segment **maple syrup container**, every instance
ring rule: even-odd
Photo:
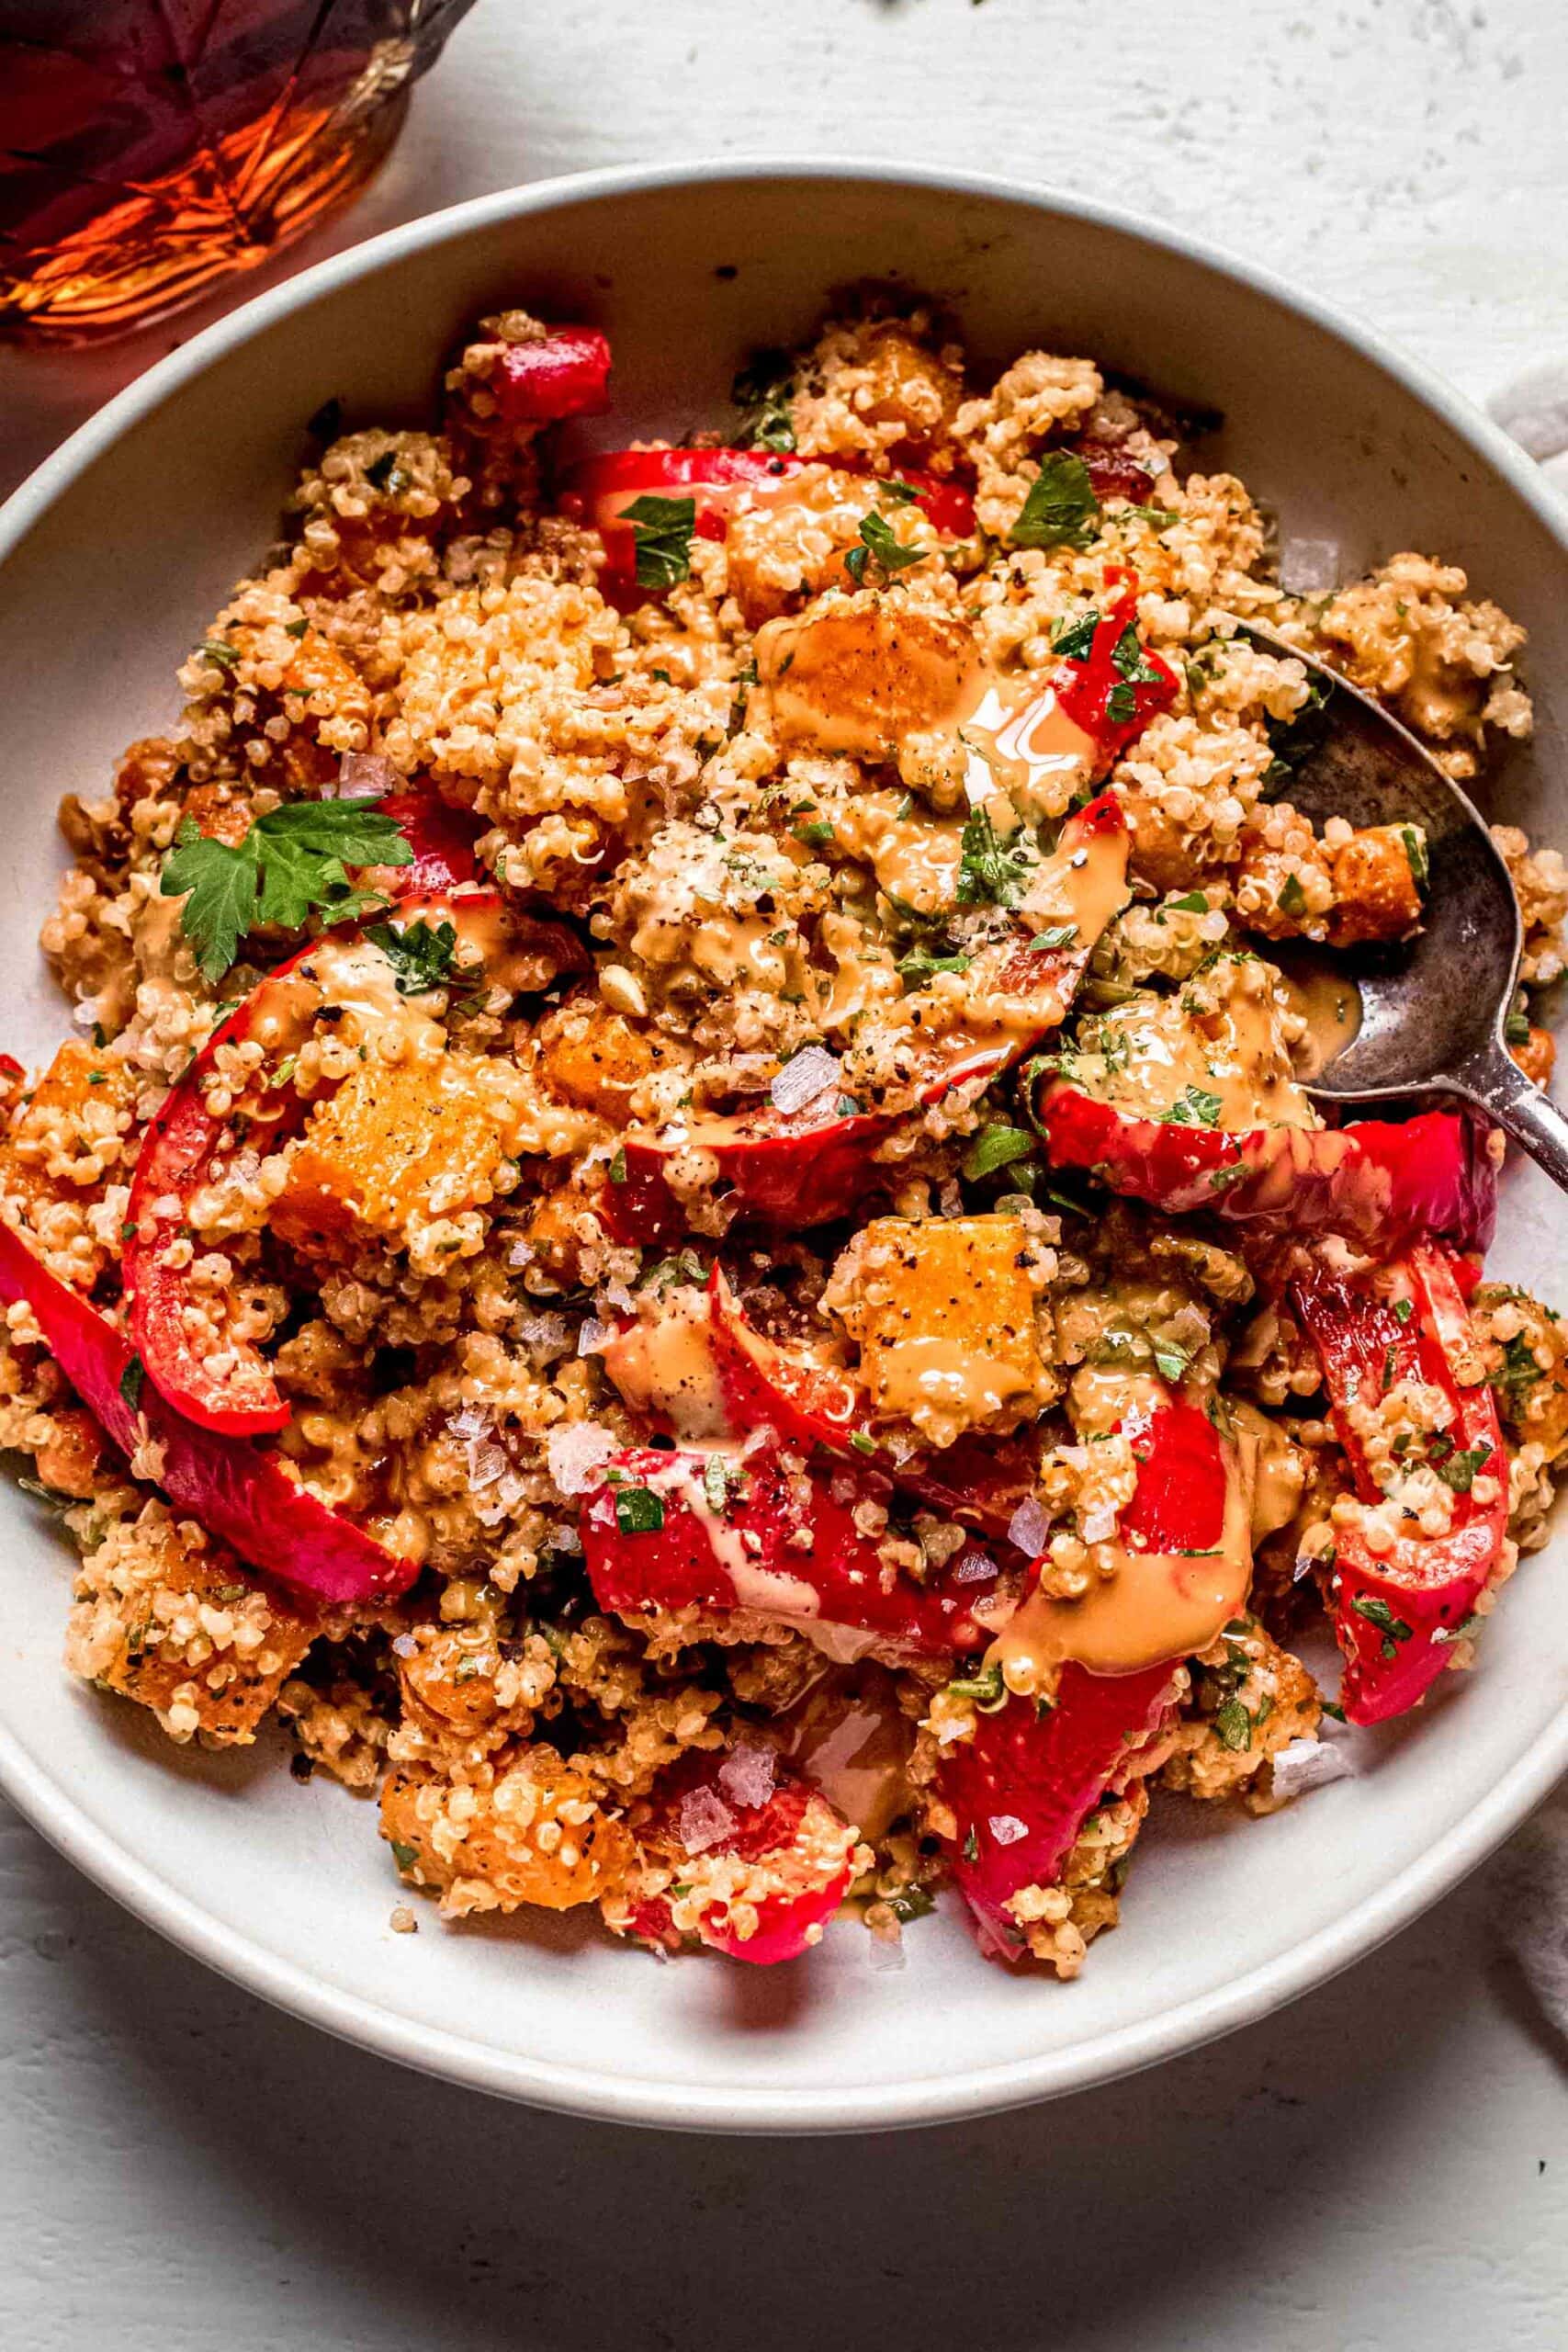
[[[62,345],[119,335],[199,300],[230,274],[257,266],[352,198],[387,155],[400,128],[412,82],[430,65],[473,0],[0,0],[0,338]]]

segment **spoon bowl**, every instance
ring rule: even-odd
[[[1523,942],[1519,905],[1507,868],[1480,812],[1415,736],[1378,704],[1320,662],[1262,628],[1245,623],[1242,633],[1264,650],[1303,662],[1321,697],[1307,746],[1292,757],[1286,795],[1316,829],[1337,815],[1357,827],[1410,826],[1412,863],[1424,867],[1425,915],[1420,930],[1407,941],[1356,952],[1351,962],[1362,1010],[1358,1032],[1314,1076],[1305,1091],[1322,1105],[1341,1107],[1447,1093],[1471,1102],[1508,1131],[1560,1184],[1568,1190],[1568,1122],[1509,1055],[1504,1031],[1517,985]]]

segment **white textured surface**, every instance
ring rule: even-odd
[[[22,2352],[203,2352],[296,2343],[355,2352],[498,2346],[686,2346],[739,2332],[762,2352],[886,2330],[920,2346],[979,2329],[1000,2346],[1154,2352],[1561,2350],[1568,2305],[1568,2052],[1535,2011],[1493,1935],[1505,1860],[1382,1952],[1280,2018],[1154,2075],[1032,2114],[877,2143],[697,2144],[533,2116],[405,2076],[256,2006],[119,1915],[8,1815],[0,1822],[0,2339]],[[1091,7],[1044,0],[796,0],[787,8],[716,0],[593,0],[575,10],[483,0],[417,107],[394,162],[337,242],[518,178],[611,162],[793,148],[1024,172],[1199,228],[1371,318],[1478,396],[1568,347],[1568,58],[1556,0],[1338,0],[1309,9],[1286,0]],[[170,336],[96,359],[0,357],[0,476],[13,480]]]

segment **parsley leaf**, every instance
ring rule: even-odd
[[[415,996],[443,985],[453,970],[457,940],[455,925],[445,920],[433,928],[421,918],[400,933],[386,922],[369,927],[367,935],[394,967],[396,993],[402,996]]]
[[[1163,1123],[1201,1126],[1211,1128],[1218,1125],[1223,1107],[1222,1098],[1190,1084],[1186,1086],[1164,1117]]]
[[[756,353],[748,367],[736,374],[731,388],[731,401],[743,413],[735,435],[737,446],[751,446],[780,455],[795,451],[795,441],[790,401],[794,387],[788,355],[773,349]]]
[[[1137,716],[1136,691],[1133,684],[1125,680],[1119,680],[1111,689],[1107,696],[1105,707],[1107,719],[1114,726],[1125,726],[1134,724]]]
[[[354,892],[345,868],[350,865],[409,865],[413,854],[399,827],[380,811],[380,802],[335,800],[288,803],[259,817],[237,846],[204,835],[189,817],[181,821],[175,846],[164,859],[161,894],[187,897],[180,919],[206,978],[215,982],[233,963],[241,941],[260,922],[298,931],[313,910],[329,910],[337,920],[365,903]]]
[[[1400,835],[1413,878],[1418,891],[1424,890],[1429,879],[1429,864],[1425,831],[1413,824],[1400,827]]]
[[[1161,684],[1161,673],[1150,662],[1134,623],[1128,621],[1112,650],[1112,664],[1122,678],[1130,683]]]
[[[1491,1456],[1492,1447],[1483,1443],[1472,1448],[1453,1453],[1442,1462],[1435,1465],[1438,1478],[1453,1491],[1460,1494],[1470,1494],[1474,1478]]]
[[[1265,715],[1264,727],[1273,757],[1264,778],[1264,783],[1279,785],[1316,749],[1327,729],[1326,709],[1331,688],[1314,677],[1310,681],[1306,699],[1291,719],[1281,719]]]
[[[1249,1749],[1252,1743],[1253,1719],[1238,1698],[1232,1694],[1219,1709],[1214,1719],[1215,1731],[1224,1747],[1232,1751],[1242,1752]]]
[[[1054,624],[1051,632],[1051,644],[1054,650],[1065,659],[1085,662],[1090,658],[1101,616],[1092,607],[1078,615],[1063,617]]]
[[[997,1713],[1007,1703],[1008,1694],[1000,1666],[987,1666],[972,1676],[954,1679],[945,1688],[943,1695],[971,1702],[980,1713]]]
[[[1070,452],[1056,450],[1043,457],[1022,508],[1009,535],[1011,546],[1044,548],[1064,545],[1082,550],[1091,543],[1101,513],[1085,462]]]
[[[961,953],[939,955],[923,946],[918,946],[897,963],[897,971],[908,992],[922,985],[937,974],[945,973],[962,974],[970,968],[971,957]]]
[[[1178,1383],[1183,1380],[1190,1367],[1192,1358],[1191,1351],[1168,1338],[1156,1338],[1152,1342],[1156,1365],[1162,1376],[1168,1381]]]
[[[1276,904],[1279,910],[1292,917],[1299,917],[1306,911],[1306,898],[1299,876],[1292,871],[1287,876],[1277,896]]]
[[[1395,1615],[1387,1601],[1379,1595],[1356,1594],[1352,1596],[1351,1606],[1355,1612],[1379,1630],[1384,1635],[1380,1649],[1384,1661],[1396,1657],[1398,1645],[1412,1638],[1413,1629],[1408,1623]]]
[[[660,592],[690,576],[690,554],[695,522],[695,497],[666,498],[644,493],[621,509],[618,519],[633,526],[636,552],[636,580],[637,586]]]
[[[145,1378],[145,1370],[140,1357],[133,1355],[127,1363],[118,1384],[118,1394],[132,1412],[139,1412]]]
[[[975,808],[964,824],[961,843],[961,860],[955,897],[960,904],[990,903],[1004,907],[1014,904],[1022,892],[1026,860],[999,842],[987,808]]]
[[[994,1123],[981,1129],[971,1144],[962,1162],[962,1174],[973,1182],[1032,1154],[1035,1148],[1033,1137],[1026,1131],[1004,1123]]]
[[[664,1508],[660,1498],[651,1489],[639,1486],[626,1486],[617,1490],[615,1499],[615,1515],[618,1530],[625,1534],[659,1532],[664,1525]]]
[[[845,557],[845,565],[857,585],[863,583],[868,557],[874,557],[885,572],[892,573],[922,560],[923,549],[904,546],[897,538],[886,518],[874,510],[863,517],[860,525],[861,546],[851,550]]]

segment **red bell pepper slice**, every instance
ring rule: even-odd
[[[607,338],[598,329],[563,325],[538,341],[505,345],[491,383],[501,418],[508,425],[549,424],[573,417],[604,414],[608,409],[612,355]]]
[[[767,1426],[795,1443],[818,1447],[865,1478],[875,1472],[959,1523],[1003,1540],[1019,1508],[1034,1491],[1040,1465],[1040,1442],[1026,1435],[1000,1438],[965,1436],[939,1453],[895,1457],[880,1444],[864,1389],[850,1374],[781,1346],[750,1326],[721,1265],[716,1261],[709,1281],[711,1339],[718,1383],[738,1437]]]
[[[653,1137],[628,1135],[599,1211],[615,1238],[631,1245],[675,1241],[686,1228],[683,1211],[664,1178],[663,1165],[675,1152],[700,1149],[715,1156],[722,1181],[744,1215],[801,1229],[850,1215],[880,1182],[874,1149],[897,1124],[897,1114],[881,1112],[843,1114],[831,1090],[798,1113],[784,1114],[766,1105],[737,1114],[684,1121]],[[959,1031],[935,1042],[930,1069],[916,1079],[920,1104],[931,1105],[956,1087],[993,1080],[1058,1023],[1082,978],[1099,934],[1086,924],[1069,944],[1041,948],[1023,938],[1005,955],[986,986],[1000,994],[1040,1001],[1039,1027],[985,1039]],[[1118,879],[1124,876],[1129,837],[1119,797],[1108,789],[1066,822],[1052,855],[1069,860],[1108,845],[1120,861]]]
[[[1082,436],[1066,446],[1084,462],[1093,494],[1102,503],[1120,498],[1136,505],[1146,505],[1152,501],[1156,480],[1147,469],[1117,446]]]
[[[1390,1550],[1374,1552],[1356,1525],[1337,1528],[1332,1585],[1336,1636],[1347,1662],[1340,1702],[1349,1721],[1369,1725],[1401,1714],[1420,1702],[1446,1666],[1459,1628],[1498,1570],[1506,1541],[1509,1476],[1495,1398],[1484,1379],[1461,1384],[1458,1365],[1473,1346],[1456,1261],[1441,1244],[1417,1244],[1399,1263],[1345,1274],[1318,1261],[1310,1274],[1292,1285],[1292,1301],[1317,1351],[1337,1432],[1361,1501],[1373,1506],[1384,1498],[1357,1425],[1357,1412],[1407,1379],[1441,1390],[1452,1409],[1445,1451],[1428,1440],[1428,1456],[1455,1494],[1450,1532],[1433,1536],[1400,1530]],[[1488,1499],[1476,1499],[1477,1481]]]
[[[156,1483],[171,1500],[254,1566],[287,1585],[335,1604],[392,1599],[416,1579],[418,1564],[395,1555],[299,1485],[275,1457],[245,1441],[217,1436],[185,1420],[138,1374],[138,1359],[124,1335],[36,1258],[12,1227],[0,1221],[0,1298],[29,1306],[51,1356],[117,1447],[130,1459],[145,1434],[163,1450]]]
[[[606,592],[618,596],[650,594],[637,584],[635,529],[620,519],[625,508],[644,495],[694,499],[696,535],[722,540],[731,514],[823,461],[751,449],[700,447],[633,449],[606,453],[587,459],[567,476],[559,503],[563,510],[597,530],[605,547],[606,563],[600,581]],[[897,478],[915,490],[915,502],[942,536],[962,539],[974,535],[975,520],[972,497],[961,485],[921,471],[903,469]],[[875,479],[867,475],[867,502],[874,497]]]
[[[220,1047],[246,1040],[265,1023],[275,1056],[309,1033],[322,1000],[308,984],[308,967],[322,944],[314,940],[270,974],[213,1034],[172,1090],[145,1133],[131,1185],[122,1268],[131,1340],[153,1386],[186,1420],[229,1436],[261,1435],[285,1427],[290,1413],[261,1353],[253,1346],[231,1348],[229,1368],[214,1373],[187,1329],[188,1295],[182,1238],[187,1204],[210,1174],[227,1124],[209,1110],[208,1098]],[[524,986],[536,977],[527,963],[543,954],[570,967],[587,961],[581,944],[564,927],[507,918],[499,892],[473,890],[460,896],[404,897],[396,910],[403,922],[451,923],[462,937],[478,938],[487,951],[486,974],[492,981]],[[361,936],[356,926],[336,935],[349,944]],[[279,1097],[281,1120],[294,1097]]]
[[[1129,588],[1096,623],[1087,654],[1061,658],[1052,677],[1060,708],[1100,744],[1107,766],[1120,755],[1154,718],[1175,702],[1179,683],[1174,670],[1142,642],[1136,628],[1136,594]]]
[[[750,1964],[774,1965],[800,1957],[821,1939],[823,1928],[848,1893],[856,1834],[821,1793],[781,1764],[773,1765],[773,1787],[759,1803],[739,1795],[729,1757],[699,1754],[684,1758],[660,1783],[652,1818],[637,1831],[639,1844],[662,1868],[673,1868],[685,1900],[700,1906],[693,1932],[709,1949]],[[672,1918],[671,1896],[663,1893],[605,1907],[614,1929],[664,1951],[679,1950],[682,1938]],[[705,1884],[710,1860],[752,1866],[747,1899],[757,1914],[753,1930],[744,1937],[729,1917],[726,1894],[734,1871],[720,1870],[709,1894]]]
[[[485,829],[484,821],[467,809],[453,807],[428,787],[413,787],[383,798],[380,810],[399,826],[412,853],[410,865],[391,870],[394,896],[424,895],[451,891],[475,882],[479,872],[473,846]]]
[[[1431,1111],[1403,1123],[1367,1120],[1336,1130],[1278,1126],[1235,1132],[1134,1116],[1061,1080],[1047,1080],[1035,1102],[1034,1119],[1053,1166],[1087,1170],[1112,1190],[1176,1215],[1203,1210],[1225,1219],[1292,1233],[1337,1231],[1382,1254],[1397,1254],[1412,1238],[1429,1232],[1444,1233],[1461,1250],[1483,1250],[1491,1239],[1496,1211],[1496,1170],[1477,1124],[1465,1114]]]
[[[1159,1730],[1174,1695],[1173,1661],[1168,1658],[1123,1675],[1097,1675],[1073,1660],[1063,1667],[1052,1705],[1042,1710],[1030,1699],[1010,1694],[992,1712],[977,1712],[974,1734],[943,1748],[937,1786],[957,1824],[946,1849],[953,1876],[971,1910],[981,1948],[990,1956],[1015,1962],[1026,1955],[1018,1920],[1006,1906],[1022,1889],[1054,1884],[1084,1825],[1135,1748]],[[1205,1414],[1178,1400],[1152,1413],[1132,1442],[1141,1464],[1134,1497],[1120,1516],[1122,1544],[1150,1553],[1201,1552],[1221,1543],[1227,1509],[1227,1465],[1220,1436]]]
[[[1071,1662],[1063,1668],[1053,1706],[1038,1713],[1032,1701],[1010,1696],[997,1713],[977,1715],[975,1734],[943,1751],[939,1791],[959,1823],[958,1836],[945,1843],[953,1878],[967,1903],[981,1949],[990,1957],[1014,1962],[1027,1956],[1020,1924],[1007,1905],[1027,1887],[1054,1885],[1086,1821],[1137,1745],[1158,1731],[1174,1689],[1172,1668],[1163,1664],[1126,1677],[1102,1678]]]
[[[765,1442],[739,1458],[691,1449],[624,1451],[607,1464],[604,1481],[585,1498],[580,1525],[589,1580],[601,1608],[620,1612],[695,1606],[726,1612],[742,1609],[798,1624],[852,1629],[903,1654],[950,1656],[983,1648],[992,1635],[974,1613],[976,1604],[1006,1596],[1007,1581],[995,1560],[970,1549],[922,1583],[888,1572],[876,1542],[860,1533],[852,1514],[863,1501],[885,1503],[886,1487],[841,1470],[827,1475],[786,1469],[776,1444]]]

